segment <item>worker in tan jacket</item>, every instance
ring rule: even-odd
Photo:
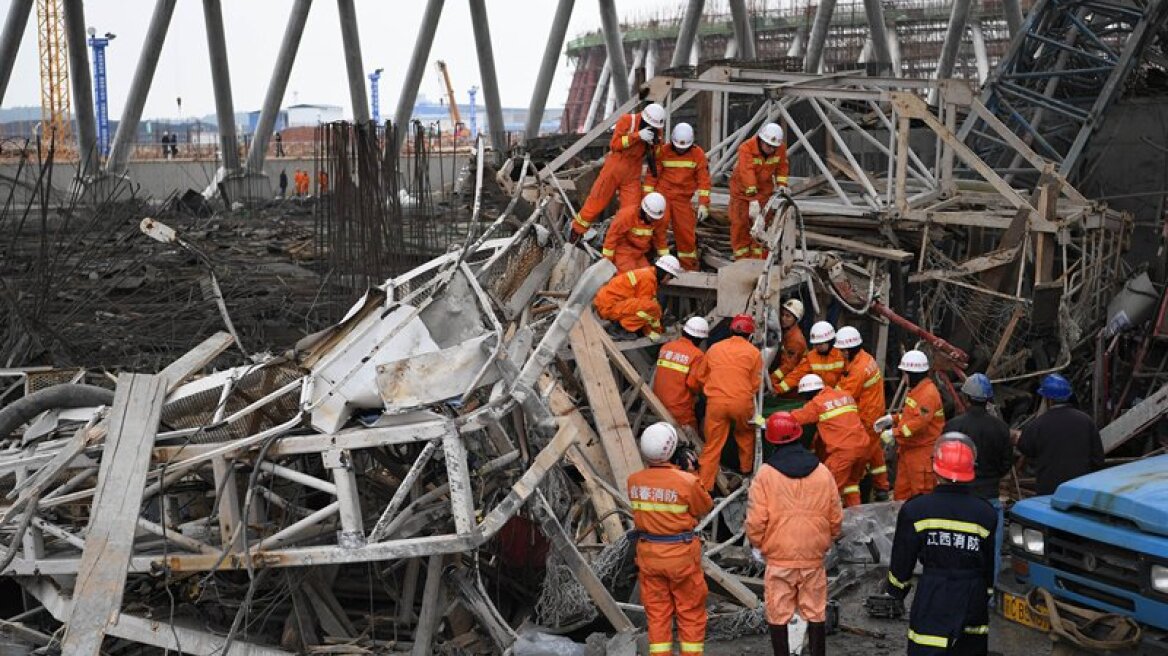
[[[842,527],[842,509],[835,479],[825,466],[798,442],[803,428],[789,412],[778,412],[770,415],[766,425],[766,440],[778,447],[761,468],[750,487],[745,529],[756,559],[765,561],[765,610],[775,656],[789,656],[787,625],[796,609],[808,623],[808,636],[811,656],[825,656],[827,579],[823,561],[834,540],[840,536]]]

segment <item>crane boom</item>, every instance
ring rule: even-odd
[[[62,0],[37,0],[36,5],[40,71],[42,118],[42,135],[47,140],[54,134],[58,147],[70,138],[70,104],[69,74],[64,35]]]
[[[446,62],[438,59],[435,63],[439,73],[442,77],[445,85],[448,98],[449,110],[456,137],[462,129],[462,121],[449,71]]]

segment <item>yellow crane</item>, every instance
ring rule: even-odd
[[[69,77],[63,19],[63,0],[36,0],[42,110],[41,134],[46,142],[55,134],[55,143],[58,147],[70,139],[70,100]]]
[[[444,82],[448,99],[449,111],[453,127],[453,133],[456,138],[462,136],[464,129],[453,86],[446,62],[438,59],[435,63],[436,67]]]

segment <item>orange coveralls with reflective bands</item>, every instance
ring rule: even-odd
[[[931,379],[925,378],[908,393],[901,413],[894,415],[893,435],[898,445],[897,475],[894,492],[895,500],[903,500],[932,491],[935,485],[931,459],[935,442],[942,432],[945,419],[940,393]]]
[[[884,414],[886,406],[883,376],[875,359],[866,351],[861,349],[847,365],[845,372],[837,387],[857,399],[861,419],[870,439],[868,462],[868,472],[872,475],[874,489],[885,491],[890,490],[883,447],[879,434],[873,427],[874,422]]]
[[[755,435],[754,427],[751,422],[755,415],[755,395],[761,382],[762,362],[760,351],[746,339],[738,335],[734,335],[711,346],[705,355],[691,371],[690,387],[703,391],[707,399],[707,404],[703,427],[705,444],[699,459],[699,475],[705,488],[712,491],[718,473],[721,454],[733,425],[734,438],[738,448],[740,471],[750,473],[753,467]]]
[[[640,139],[638,132],[647,125],[643,124],[639,114],[624,114],[617,120],[610,143],[610,150],[584,204],[574,219],[572,229],[577,234],[584,234],[609,203],[614,193],[619,193],[620,208],[637,207],[641,200],[641,182],[642,164],[648,145]]]
[[[826,387],[801,408],[792,411],[792,416],[802,425],[817,424],[818,433],[826,450],[825,466],[829,469],[835,479],[844,506],[850,507],[861,504],[859,483],[865,471],[869,449],[869,437],[862,424],[856,401],[851,395],[837,389]]]
[[[667,201],[667,220],[673,231],[679,261],[686,270],[697,271],[699,266],[696,239],[696,214],[691,202],[696,191],[700,205],[709,206],[711,185],[707,158],[703,149],[695,145],[680,154],[668,143],[658,147],[655,158],[658,175],[648,174],[642,190],[646,194],[656,191],[664,195]]]
[[[701,542],[694,536],[685,537],[712,508],[712,500],[695,476],[670,464],[660,464],[631,474],[628,479],[628,496],[631,503],[635,528],[641,533],[636,549],[640,588],[648,626],[649,653],[672,653],[672,619],[677,616],[677,629],[682,654],[703,654],[706,623],[706,600],[708,591],[701,565]]]
[[[836,386],[843,374],[846,364],[846,359],[842,352],[834,347],[824,356],[813,348],[806,352],[805,356],[795,367],[780,378],[777,371],[772,373],[772,384],[777,392],[784,393],[797,388],[799,381],[806,375],[813,373],[818,375],[823,379],[825,387],[832,387]]]
[[[655,245],[658,256],[669,254],[667,239],[668,224],[664,218],[649,224],[642,219],[639,205],[620,208],[607,231],[602,249],[602,255],[616,265],[618,273],[649,266],[646,252]]]
[[[784,186],[788,184],[789,164],[785,144],[780,144],[771,156],[765,156],[760,150],[759,139],[755,137],[745,142],[738,148],[736,164],[730,180],[731,197],[729,207],[732,255],[736,259],[761,259],[764,255],[764,246],[750,236],[751,219],[749,215],[749,202],[758,201],[761,206],[765,205],[777,185]]]
[[[683,336],[664,345],[659,351],[653,385],[653,392],[662,402],[673,416],[679,426],[690,426],[697,430],[697,420],[695,412],[694,395],[687,383],[690,371],[704,356],[704,352],[689,339]]]
[[[603,319],[618,321],[624,329],[634,333],[645,330],[647,335],[654,338],[660,335],[662,310],[657,300],[658,283],[654,266],[644,268],[617,274],[599,290],[594,301],[594,306],[598,315]]]
[[[800,327],[796,324],[787,329],[783,333],[776,367],[772,372],[772,383],[778,391],[781,382],[789,372],[793,371],[808,353],[808,345]]]

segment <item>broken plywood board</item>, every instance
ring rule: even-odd
[[[1120,416],[1099,431],[1104,453],[1109,453],[1136,436],[1168,412],[1168,385],[1164,385],[1158,390]]]
[[[223,352],[233,344],[234,339],[229,333],[221,331],[208,338],[196,347],[166,367],[159,375],[167,379],[167,394],[171,393],[191,376],[201,371],[210,364]]]

